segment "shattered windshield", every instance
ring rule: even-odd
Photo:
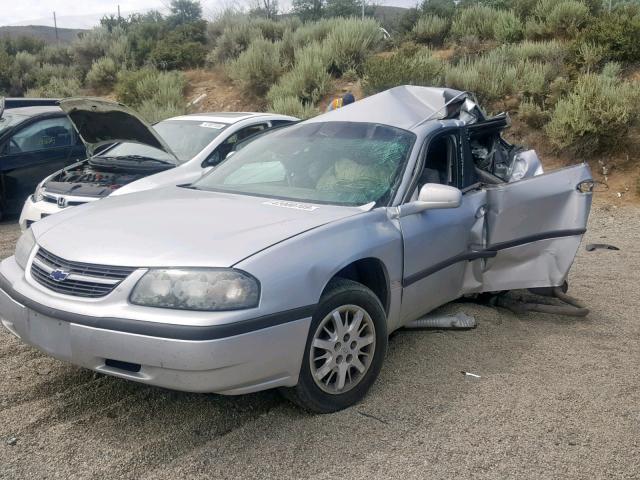
[[[401,129],[373,123],[333,122],[298,124],[270,134],[251,142],[206,176],[194,183],[193,188],[291,200],[344,205],[364,205],[372,202],[383,203],[388,201],[409,156],[415,137],[412,133]]]
[[[217,137],[228,124],[190,120],[166,120],[153,125],[154,129],[171,149],[181,163],[189,161]],[[175,164],[175,158],[162,150],[143,144],[128,142],[124,142],[105,152],[103,156],[108,157],[144,157]]]

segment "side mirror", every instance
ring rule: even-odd
[[[401,217],[432,209],[455,208],[460,206],[462,196],[462,192],[457,188],[445,185],[430,183],[426,183],[421,189],[418,196],[418,200],[402,205],[399,211],[399,216]]]

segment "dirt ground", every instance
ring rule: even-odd
[[[54,360],[21,343],[5,331],[0,332],[0,479],[44,478],[141,479],[209,478],[304,479],[521,478],[550,479],[640,478],[640,296],[637,289],[640,282],[640,207],[632,205],[620,207],[600,204],[593,209],[588,233],[573,268],[570,293],[586,301],[592,310],[586,320],[533,313],[518,316],[503,310],[469,304],[450,304],[445,311],[462,310],[477,317],[479,328],[469,331],[401,331],[394,335],[380,378],[362,404],[332,415],[316,416],[302,412],[272,392],[236,397],[178,393],[107,377]],[[16,224],[0,224],[0,256],[11,254],[18,232]],[[585,252],[584,243],[608,241],[622,250]],[[481,378],[463,377],[461,370],[477,373]]]

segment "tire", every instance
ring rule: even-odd
[[[336,279],[331,281],[321,299],[312,320],[307,340],[298,383],[295,387],[280,389],[285,397],[304,409],[316,413],[331,413],[348,407],[360,401],[365,395],[378,376],[386,353],[388,336],[385,311],[379,300],[371,290],[357,282],[344,279]],[[343,328],[338,330],[335,312],[338,312],[340,321]]]

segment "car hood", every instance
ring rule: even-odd
[[[69,98],[59,101],[60,107],[69,117],[75,128],[90,152],[94,152],[99,146],[121,142],[134,142],[146,145],[162,150],[176,158],[170,148],[154,129],[140,116],[123,104],[94,98]]]
[[[32,226],[38,244],[50,252],[67,260],[97,264],[140,267],[195,266],[228,267],[276,243],[321,225],[363,212],[361,208],[294,203],[262,198],[202,191],[179,187],[170,187],[115,197],[111,197],[67,210],[39,221]]]

